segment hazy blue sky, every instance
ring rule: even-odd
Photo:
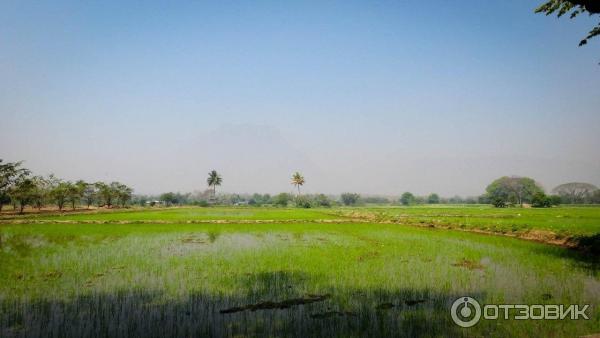
[[[473,195],[481,193],[489,181],[501,175],[532,175],[548,189],[566,181],[585,181],[600,185],[600,37],[579,49],[577,43],[597,21],[583,16],[575,20],[535,15],[532,10],[543,1],[322,1],[166,2],[41,1],[0,1],[0,158],[23,161],[38,174],[54,173],[67,179],[120,180],[133,186],[138,193],[203,190],[207,171],[215,168],[224,175],[224,192],[274,192],[291,190],[289,175],[297,169],[306,175],[306,192],[336,193],[350,191],[371,194],[430,193]]]

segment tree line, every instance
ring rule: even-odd
[[[89,209],[93,205],[100,207],[127,206],[132,199],[133,189],[119,182],[95,182],[91,183],[80,180],[73,182],[61,179],[51,174],[46,177],[32,174],[30,170],[23,167],[22,162],[4,162],[0,158],[0,212],[5,204],[12,204],[13,209],[23,213],[24,207],[29,206],[39,210],[50,205],[55,205],[61,211],[68,206],[75,210],[77,206],[85,206]]]
[[[340,195],[310,194],[301,194],[300,187],[306,183],[304,176],[298,172],[292,173],[291,182],[298,193],[261,194],[217,194],[216,188],[223,183],[223,177],[215,170],[210,171],[206,180],[208,189],[202,192],[190,193],[167,192],[156,196],[140,195],[133,195],[133,189],[119,182],[97,182],[91,183],[81,180],[74,182],[66,181],[51,175],[45,177],[32,175],[30,170],[23,167],[21,162],[12,162],[4,163],[0,158],[0,212],[5,204],[11,204],[22,213],[26,206],[41,209],[48,205],[55,205],[61,212],[67,205],[74,209],[79,205],[85,206],[89,209],[91,205],[111,207],[117,205],[123,207],[130,205],[151,206],[158,204],[167,206],[180,205],[192,205],[207,206],[217,204],[225,205],[276,206],[286,207],[292,205],[300,208],[327,207],[342,205],[351,206],[366,204],[414,205],[423,204],[491,204],[497,207],[504,207],[530,205],[534,207],[549,207],[561,204],[600,204],[600,191],[594,184],[574,182],[559,185],[547,195],[541,185],[530,177],[506,176],[496,179],[486,187],[486,192],[480,196],[463,198],[459,196],[444,198],[435,193],[424,196],[418,196],[406,191],[397,198],[377,196],[362,196],[357,193],[347,192]]]
[[[562,184],[553,189],[550,195],[547,195],[541,185],[532,178],[513,176],[511,177],[505,176],[495,180],[487,186],[485,196],[491,204],[497,207],[520,206],[528,204],[534,207],[549,207],[561,204],[596,204],[600,203],[600,190],[594,185],[587,183],[574,182]]]

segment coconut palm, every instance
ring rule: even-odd
[[[214,170],[212,170],[208,175],[207,182],[208,186],[213,188],[213,198],[216,194],[216,186],[220,186],[222,182],[222,177]]]
[[[304,178],[299,172],[295,172],[292,176],[292,184],[297,187],[298,193],[299,196],[300,194],[300,186],[301,186],[305,183],[305,179]]]

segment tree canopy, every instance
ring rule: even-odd
[[[552,193],[560,196],[564,204],[565,203],[589,203],[595,191],[599,190],[595,185],[587,183],[579,182],[571,182],[569,183],[561,184],[553,189]]]
[[[600,1],[596,0],[549,0],[544,3],[535,10],[536,13],[545,13],[546,15],[550,15],[556,13],[559,18],[568,13],[571,19],[576,18],[579,14],[588,13],[590,16],[600,14]],[[580,41],[579,46],[587,44],[588,40],[600,34],[600,23],[589,31],[587,36]]]
[[[504,176],[494,181],[486,188],[486,192],[489,198],[495,206],[499,207],[508,205],[509,204],[516,204],[521,205],[524,203],[531,203],[533,196],[537,193],[544,193],[542,188],[531,178],[525,177],[511,176],[513,177]]]

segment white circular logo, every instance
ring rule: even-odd
[[[474,299],[470,297],[460,297],[452,303],[451,311],[451,315],[454,322],[458,325],[465,328],[471,327],[478,323],[480,319],[481,315],[481,308],[479,303]]]

